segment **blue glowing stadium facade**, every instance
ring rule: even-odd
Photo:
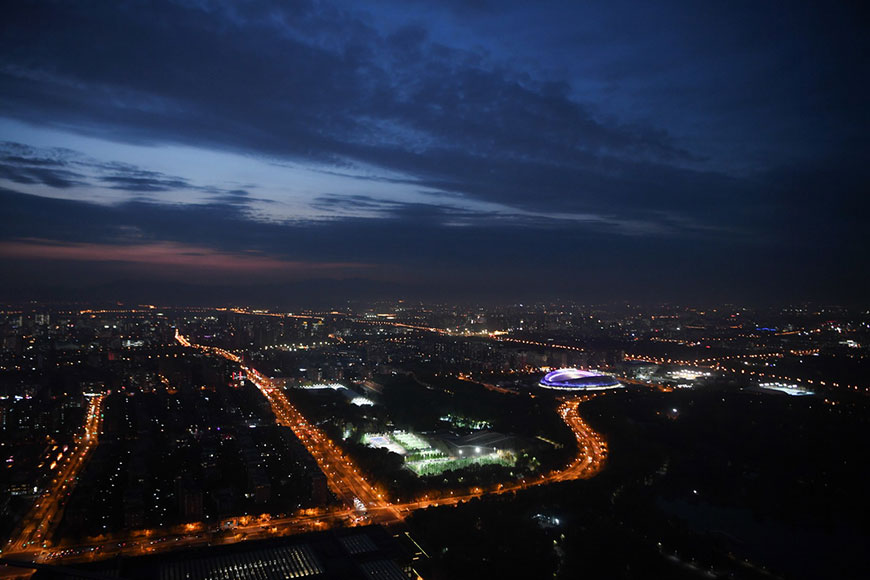
[[[543,377],[539,383],[540,387],[551,389],[569,391],[589,391],[602,390],[622,387],[623,385],[613,377],[592,371],[575,369],[576,368],[566,368],[550,372]]]

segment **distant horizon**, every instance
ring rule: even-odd
[[[0,308],[64,309],[68,307],[103,308],[109,309],[114,306],[132,309],[143,309],[152,308],[224,310],[235,308],[281,313],[308,312],[324,313],[333,310],[373,309],[380,306],[433,307],[494,309],[556,307],[609,309],[630,308],[642,310],[668,309],[717,311],[722,310],[813,310],[817,312],[833,309],[856,310],[870,312],[870,305],[859,303],[800,300],[785,302],[748,302],[726,301],[718,302],[616,300],[588,301],[559,297],[532,299],[476,300],[472,298],[466,299],[431,299],[410,297],[397,295],[366,298],[353,297],[331,300],[325,297],[319,302],[315,300],[291,302],[267,301],[254,302],[241,299],[229,299],[222,301],[173,301],[118,299],[114,298],[96,299],[44,298],[38,299],[30,298],[17,300],[0,298]]]

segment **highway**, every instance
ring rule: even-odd
[[[225,529],[207,529],[203,523],[194,523],[177,526],[170,530],[135,530],[98,538],[88,542],[61,543],[38,555],[41,562],[70,563],[95,561],[118,556],[136,556],[189,548],[229,544],[245,541],[278,537],[345,526],[352,526],[359,523],[355,510],[349,509],[330,511],[316,509],[288,517],[238,518],[234,524]]]
[[[136,530],[73,545],[62,544],[41,553],[40,560],[46,562],[82,562],[99,560],[120,555],[133,556],[200,546],[229,544],[244,541],[291,535],[306,532],[374,523],[390,525],[399,522],[413,511],[430,507],[457,505],[478,497],[516,492],[533,487],[557,482],[592,478],[603,468],[607,455],[607,446],[602,436],[592,430],[577,412],[579,405],[603,393],[563,399],[557,411],[576,436],[578,454],[566,467],[534,478],[495,486],[487,489],[475,488],[466,493],[452,493],[437,497],[424,497],[416,501],[401,503],[391,503],[379,496],[374,488],[363,479],[345,456],[302,417],[277,388],[263,386],[264,393],[277,409],[276,416],[281,424],[285,424],[302,434],[309,449],[314,449],[320,456],[318,463],[326,474],[331,487],[342,500],[352,502],[352,497],[367,498],[365,517],[354,506],[336,510],[312,509],[287,517],[238,518],[229,530],[208,529],[204,523],[191,523],[168,531],[150,530]]]
[[[326,476],[331,490],[350,507],[354,506],[354,498],[358,498],[365,506],[369,516],[383,523],[391,523],[402,520],[404,512],[437,505],[451,505],[490,493],[497,494],[511,492],[542,484],[592,477],[602,469],[607,455],[607,446],[602,436],[589,427],[577,411],[580,404],[604,393],[563,398],[557,411],[576,437],[578,454],[566,468],[525,481],[500,485],[488,491],[477,489],[465,494],[459,494],[401,504],[391,504],[364,479],[348,457],[316,427],[311,425],[297,409],[290,403],[282,389],[274,387],[268,378],[263,376],[254,369],[242,366],[249,378],[268,399],[279,424],[290,427],[312,455]],[[180,344],[222,356],[234,362],[240,362],[238,356],[218,348],[195,345],[176,331],[176,339]]]
[[[225,544],[332,528],[377,523],[389,525],[401,522],[412,511],[435,506],[456,505],[482,496],[512,493],[536,486],[570,480],[591,478],[603,468],[607,455],[607,445],[603,437],[592,429],[578,413],[578,405],[604,393],[562,399],[557,411],[576,437],[578,454],[565,468],[532,478],[485,488],[474,488],[464,493],[448,492],[445,496],[436,491],[413,502],[392,503],[363,477],[351,460],[315,426],[310,423],[289,401],[284,391],[254,369],[245,366],[237,355],[219,348],[196,345],[177,332],[175,338],[180,344],[238,363],[270,403],[278,423],[290,428],[312,455],[327,479],[329,487],[347,507],[332,510],[312,509],[287,517],[275,517],[265,514],[259,518],[239,518],[227,529],[210,529],[202,522],[192,523],[166,530],[132,530],[84,542],[46,546],[51,526],[56,524],[63,500],[68,493],[99,433],[102,397],[92,398],[85,431],[70,460],[62,469],[63,477],[57,478],[46,498],[25,521],[24,529],[3,553],[8,557],[15,551],[20,559],[37,559],[43,562],[77,562],[97,560],[120,555],[132,556],[198,546]]]
[[[220,356],[239,364],[249,380],[254,383],[269,402],[279,425],[289,427],[313,457],[326,477],[330,489],[348,508],[355,508],[362,515],[369,509],[378,509],[384,518],[395,522],[404,519],[398,510],[392,509],[381,493],[368,483],[350,459],[324,434],[315,426],[310,424],[305,418],[290,402],[282,389],[274,387],[269,378],[262,375],[255,369],[244,366],[237,355],[219,348],[194,345],[176,330],[176,340],[184,346],[197,348],[206,352]]]
[[[55,473],[49,485],[36,500],[31,510],[24,518],[2,552],[5,557],[12,557],[21,553],[33,553],[47,545],[61,518],[62,511],[67,499],[71,493],[90,453],[97,444],[102,421],[103,395],[88,397],[88,405],[83,430],[75,439],[70,449],[49,466]]]
[[[578,452],[577,456],[564,468],[537,477],[506,484],[500,484],[490,489],[476,488],[465,494],[455,494],[429,499],[428,497],[418,501],[392,505],[393,507],[403,512],[435,506],[453,505],[488,495],[496,495],[515,492],[533,487],[557,482],[591,478],[603,469],[607,454],[607,446],[603,437],[592,429],[588,425],[577,412],[579,404],[602,394],[565,398],[557,411],[575,435]]]
[[[368,509],[378,509],[383,516],[392,521],[399,521],[403,518],[399,511],[395,510],[373,486],[366,481],[352,461],[327,437],[317,428],[309,423],[301,413],[290,403],[282,389],[272,387],[265,378],[252,369],[247,369],[248,377],[260,390],[268,400],[279,424],[291,428],[293,432],[311,454],[326,477],[330,489],[349,507],[356,507],[362,516]]]

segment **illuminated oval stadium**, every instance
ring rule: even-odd
[[[550,372],[543,377],[539,383],[540,387],[551,389],[570,391],[582,391],[601,390],[622,387],[623,385],[613,377],[592,371],[570,368],[566,368]]]

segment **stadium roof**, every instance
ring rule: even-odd
[[[582,370],[574,368],[566,368],[550,372],[543,377],[538,385],[544,388],[570,391],[599,390],[622,387],[621,383],[611,376],[588,370]]]

